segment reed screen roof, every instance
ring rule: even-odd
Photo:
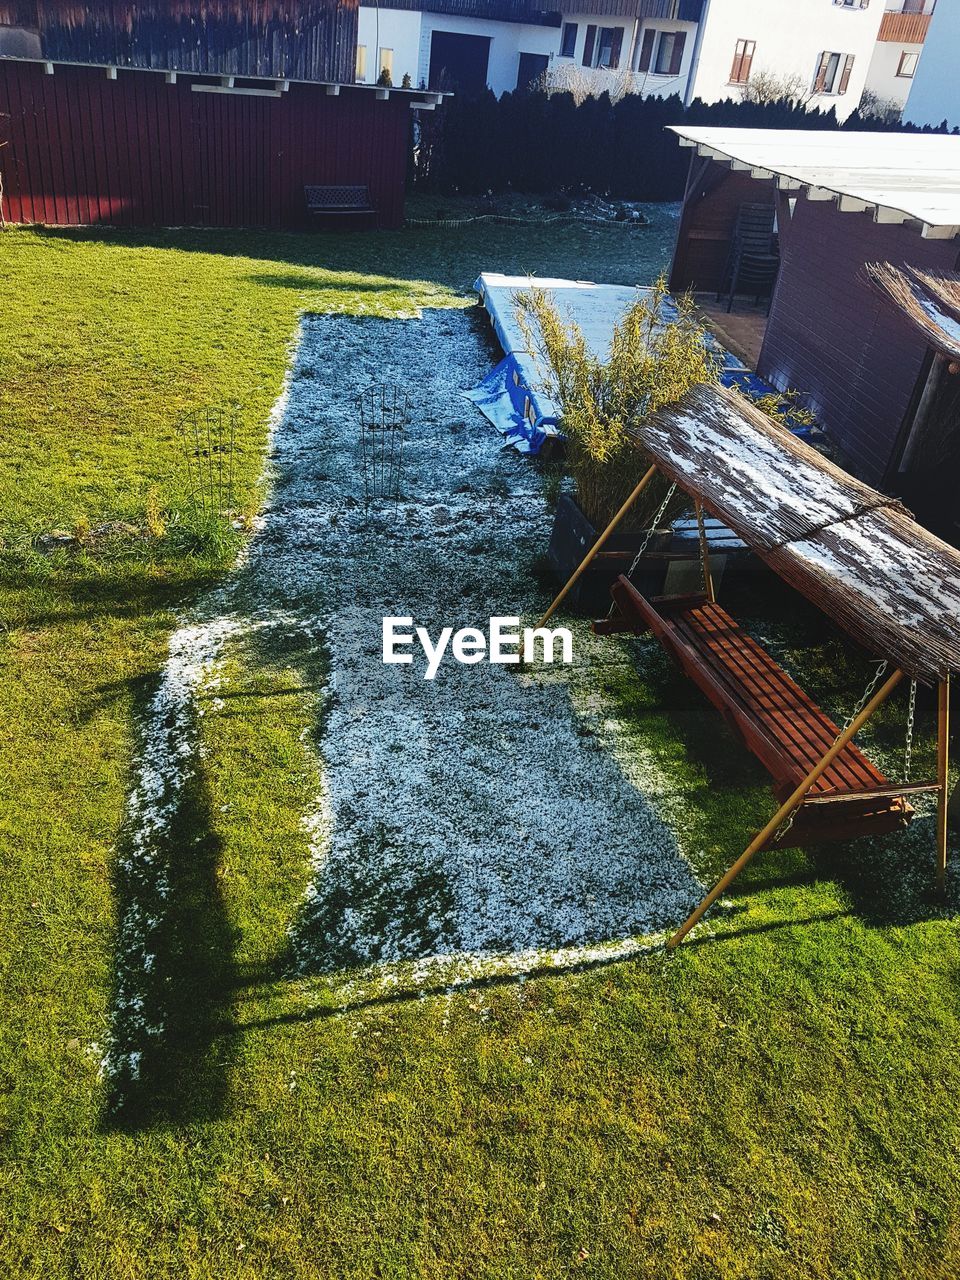
[[[763,414],[744,397],[722,387],[702,385],[634,431],[634,438],[664,473],[740,536],[775,572],[828,615],[864,648],[925,682],[934,683],[960,668],[960,553],[917,524],[902,504],[864,485]]]
[[[955,273],[930,273],[911,267],[899,268],[885,262],[871,265],[866,268],[871,279],[900,309],[912,325],[921,332],[928,342],[950,360],[960,362],[960,277]]]

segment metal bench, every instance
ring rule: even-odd
[[[307,212],[312,215],[376,215],[376,210],[370,200],[368,188],[364,185],[305,185],[304,190]]]
[[[841,730],[723,608],[702,596],[644,598],[627,578],[621,575],[610,591],[619,609],[618,619],[594,625],[599,633],[630,629],[638,634],[650,630],[719,711],[726,722],[771,775],[774,793],[781,802],[787,799],[837,739]],[[781,847],[888,833],[904,825],[914,814],[904,795],[936,790],[936,783],[891,783],[852,742],[847,744],[806,794],[791,829],[768,846]]]

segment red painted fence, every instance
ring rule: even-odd
[[[0,62],[0,145],[4,214],[8,221],[60,225],[195,225],[292,229],[307,225],[302,187],[307,184],[366,184],[384,228],[401,224],[410,112],[407,94],[379,101],[370,90],[342,88],[338,96],[328,96],[323,86],[294,83],[278,98],[194,92],[187,78],[169,86],[161,73],[121,71],[110,81],[103,69],[58,65],[52,77],[39,64]]]

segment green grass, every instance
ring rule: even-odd
[[[190,798],[202,842],[172,849],[177,888],[173,950],[186,1030],[138,1112],[117,1116],[98,1070],[113,982],[114,929],[125,890],[115,862],[136,719],[157,678],[174,614],[223,569],[215,549],[124,533],[52,556],[32,546],[37,533],[115,519],[142,527],[149,498],[174,508],[183,494],[182,450],[172,427],[178,409],[236,398],[244,404],[243,501],[256,502],[266,421],[301,307],[389,315],[468,302],[464,291],[481,267],[649,280],[663,253],[639,232],[563,226],[552,232],[482,225],[477,229],[341,237],[5,232],[0,343],[0,572],[0,964],[0,1275],[42,1277],[561,1277],[948,1277],[960,1266],[956,1205],[960,1202],[960,959],[956,923],[929,903],[929,820],[898,842],[758,858],[707,935],[677,953],[421,997],[402,988],[338,1014],[323,980],[284,978],[286,932],[310,875],[301,816],[318,782],[299,735],[319,714],[320,667],[297,654],[245,654],[230,672],[230,706],[204,728],[206,793]],[[614,710],[671,781],[671,813],[705,875],[717,871],[771,810],[765,779],[652,646],[639,679],[620,664],[583,674]],[[774,592],[738,604],[831,710],[852,702],[867,670],[807,613]],[[872,745],[894,759],[901,706],[879,721]],[[917,773],[930,769],[929,706],[922,706],[925,741]]]

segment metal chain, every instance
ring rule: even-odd
[[[883,660],[878,666],[874,675],[868,683],[861,697],[832,745],[836,744],[862,711],[879,684],[889,665],[887,660]],[[803,796],[797,805],[787,814],[774,834],[772,844],[777,845],[791,828],[803,802]],[[908,721],[909,742],[912,750],[912,707],[911,717]]]
[[[677,485],[675,481],[670,486],[660,507],[653,518],[651,525],[647,530],[643,541],[626,575],[630,580],[658,528],[661,520],[677,489]]]
[[[670,486],[662,503],[654,516],[650,526],[646,531],[640,547],[625,576],[631,581],[633,574],[646,551],[677,488],[677,483],[673,482]],[[616,602],[612,600],[607,617],[613,617],[617,607]]]
[[[695,502],[695,510],[698,532],[699,558],[700,581],[701,589],[705,595],[707,591],[706,568],[705,558],[706,536],[701,502]]]
[[[889,665],[888,660],[884,660],[879,663],[874,675],[867,685],[860,699],[846,721],[841,731],[841,737],[859,715],[876,689],[887,670]]]
[[[916,699],[917,687],[917,680],[912,678],[910,684],[904,758],[904,782],[909,782],[911,777]]]

